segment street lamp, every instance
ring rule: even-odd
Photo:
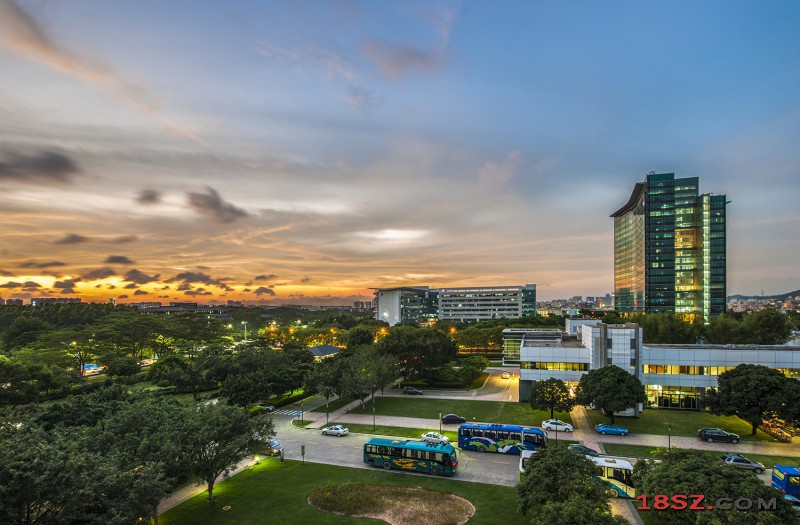
[[[241,321],[241,322],[244,327],[244,342],[248,341],[247,340],[247,321]]]
[[[671,449],[671,422],[668,422],[668,449]]]
[[[377,431],[376,430],[376,414],[375,410],[374,397],[373,398],[372,410],[373,414],[373,432]]]

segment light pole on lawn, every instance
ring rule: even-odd
[[[377,431],[376,430],[376,417],[375,406],[374,401],[372,405],[373,419],[373,432]]]
[[[668,422],[668,449],[671,449],[671,422]]]
[[[439,432],[441,435],[442,431],[442,413],[440,410],[439,415]]]
[[[241,321],[241,322],[244,327],[244,342],[248,341],[247,340],[247,321]]]

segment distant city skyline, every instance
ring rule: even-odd
[[[337,304],[372,299],[369,288],[423,285],[442,287],[536,284],[539,300],[604,295],[614,288],[613,221],[608,216],[623,205],[632,185],[652,171],[702,179],[702,187],[728,196],[728,294],[784,293],[800,288],[800,211],[800,147],[800,4],[793,2],[610,3],[484,2],[173,2],[0,0],[0,298],[81,297],[90,300]]]

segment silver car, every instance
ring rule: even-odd
[[[758,474],[764,473],[765,468],[763,464],[753,461],[743,456],[736,454],[724,454],[721,458],[722,464],[726,465],[730,465],[747,470],[750,470]]]

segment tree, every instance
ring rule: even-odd
[[[326,398],[326,412],[328,412],[328,407],[330,398],[341,393],[342,385],[340,360],[334,357],[315,364],[309,373],[306,377],[306,385],[321,395]]]
[[[355,348],[364,345],[371,345],[374,341],[374,333],[372,328],[362,325],[358,325],[347,331],[346,342],[347,348]]]
[[[546,380],[535,381],[531,392],[530,403],[533,410],[550,410],[550,419],[554,418],[554,410],[568,412],[577,404],[575,398],[571,395],[567,386],[562,380],[552,377]]]
[[[614,412],[626,410],[644,402],[646,398],[644,387],[638,378],[615,365],[609,365],[590,371],[581,378],[577,389],[576,402],[583,405],[591,405],[607,413],[610,417],[611,423],[615,422]]]
[[[793,333],[794,327],[787,315],[782,314],[780,311],[772,308],[767,308],[752,313],[744,317],[741,328],[744,340],[743,342],[764,345],[783,345],[791,339]]]
[[[476,381],[480,378],[482,374],[482,370],[472,365],[468,364],[466,365],[462,365],[458,372],[458,379],[462,382],[465,389],[469,389],[475,381]]]
[[[788,378],[776,370],[761,365],[741,364],[733,369],[722,373],[718,378],[718,388],[708,393],[706,397],[706,405],[714,414],[735,415],[751,424],[753,436],[767,414],[776,414],[784,419],[793,420],[797,417],[800,410],[800,385],[796,380]]]
[[[371,348],[367,347],[361,347],[345,358],[342,367],[342,391],[360,400],[362,408],[366,398],[377,390],[377,375],[373,361],[375,354]]]
[[[627,520],[621,516],[612,515],[611,513],[596,509],[586,503],[581,497],[574,496],[564,501],[555,501],[544,504],[535,523],[545,525],[627,525]]]
[[[608,502],[609,495],[601,483],[593,479],[596,473],[596,468],[593,462],[583,456],[565,448],[548,447],[540,450],[531,456],[528,466],[517,488],[519,499],[519,512],[534,517],[534,523],[540,523],[543,506],[551,502],[565,502],[573,498],[579,498],[586,507],[601,513],[609,513],[610,509]],[[548,513],[552,514],[556,511],[552,509]]]
[[[121,356],[113,359],[108,363],[106,372],[109,377],[119,376],[122,377],[128,377],[137,373],[142,369],[138,361],[133,356]]]
[[[669,450],[661,449],[657,455],[661,462],[654,464],[650,462],[637,487],[640,492],[648,495],[648,502],[652,503],[656,494],[704,495],[703,504],[714,506],[701,512],[666,509],[657,513],[657,523],[665,523],[731,525],[789,525],[798,523],[798,517],[777,491],[767,486],[749,472],[723,465],[718,462],[710,461],[707,455],[701,451],[674,448]],[[731,503],[741,498],[750,498],[754,503],[750,510],[738,510],[733,506],[727,511],[714,503],[720,498],[728,498]],[[768,501],[776,499],[777,509],[768,512],[759,511],[755,502],[759,497]]]
[[[446,363],[456,354],[457,348],[451,339],[441,330],[428,328],[422,329],[409,326],[396,326],[389,330],[388,334],[377,343],[378,352],[392,355],[399,363],[399,371],[403,379],[407,379],[419,374],[426,370],[434,369]]]
[[[741,323],[733,318],[723,315],[711,319],[709,323],[704,329],[704,334],[706,342],[710,344],[736,344],[742,342]]]
[[[272,420],[263,416],[250,419],[240,408],[214,404],[196,406],[190,411],[186,435],[187,450],[192,471],[207,483],[210,501],[214,499],[213,491],[216,480],[221,475],[228,472],[249,453],[254,444],[267,442],[275,435]]]

